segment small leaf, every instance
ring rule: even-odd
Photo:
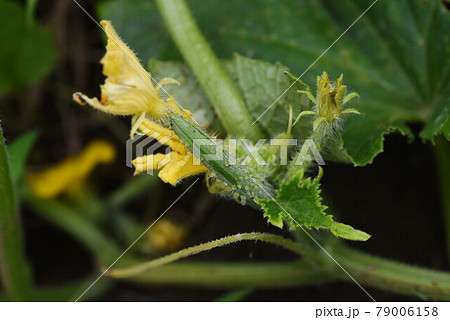
[[[320,168],[318,176],[314,179],[304,177],[304,171],[300,170],[288,181],[282,183],[276,194],[274,198],[258,199],[254,201],[261,205],[269,222],[279,227],[283,226],[278,223],[282,220],[294,230],[300,227],[320,229],[328,229],[336,236],[349,240],[366,241],[370,236],[364,232],[354,229],[350,226],[340,223],[335,222],[332,215],[330,215],[325,212],[327,208],[322,202],[320,186],[320,179],[322,175],[322,169]]]
[[[343,238],[350,240],[359,241],[365,241],[369,239],[370,235],[362,231],[355,229],[351,226],[340,223],[335,222],[331,227],[330,230],[335,236]]]
[[[266,208],[266,211],[263,216],[268,219],[268,222],[273,225],[281,229],[283,228],[283,220],[282,216],[283,212],[278,210],[280,210],[276,204],[277,203],[271,203],[272,205],[272,209]]]
[[[14,185],[18,185],[17,184],[22,176],[24,170],[25,164],[28,158],[30,152],[38,136],[38,132],[34,130],[22,135],[16,139],[9,145],[7,150],[9,158],[10,166],[11,177]]]

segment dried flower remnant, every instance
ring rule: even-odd
[[[100,101],[96,98],[90,98],[83,94],[78,92],[73,95],[74,100],[82,105],[87,104],[101,111],[116,115],[139,115],[141,120],[147,115],[157,119],[162,118],[171,110],[179,112],[179,108],[176,104],[172,97],[165,99],[159,96],[159,91],[164,85],[174,83],[179,84],[175,79],[167,78],[162,79],[155,87],[152,83],[152,79],[149,73],[145,70],[132,50],[121,40],[110,21],[104,20],[100,22],[106,32],[108,40],[107,39],[106,53],[101,62],[103,66],[103,73],[106,77],[105,83],[101,87],[101,96]],[[132,133],[136,132],[132,128]]]

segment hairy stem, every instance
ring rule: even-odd
[[[447,255],[448,260],[450,261],[450,143],[441,137],[436,138],[435,152],[435,156],[440,180],[441,188],[442,207],[444,216],[443,217],[446,237]]]
[[[360,283],[398,293],[416,296],[423,299],[432,300],[446,300],[450,299],[450,273],[431,270],[425,268],[417,267],[369,255],[347,247],[340,243],[329,247],[329,252],[342,266],[346,271]],[[343,279],[352,281],[348,276],[342,273]],[[330,261],[330,265],[335,263]]]
[[[220,287],[227,288],[233,288],[246,286],[256,288],[267,287],[288,287],[329,282],[338,278],[335,274],[313,266],[307,261],[301,260],[293,262],[269,263],[175,263],[156,268],[126,279],[126,280],[142,284],[168,284],[186,286],[194,286],[214,288]]]
[[[319,251],[314,252],[297,243],[275,235],[254,233],[248,233],[228,237],[197,246],[185,249],[167,256],[127,268],[111,270],[108,275],[114,278],[123,278],[134,282],[198,286],[217,287],[240,287],[244,286],[261,287],[282,287],[336,280],[353,282],[353,280],[339,268],[337,264]],[[423,299],[432,300],[450,300],[450,274],[409,265],[369,255],[344,246],[341,242],[336,241],[326,247],[328,251],[352,277],[362,284],[402,294],[413,295]],[[233,243],[241,240],[250,240],[263,241],[278,245],[311,259],[285,263],[257,263],[253,264],[241,263],[168,263],[218,247]]]
[[[178,260],[184,258],[227,245],[241,241],[261,241],[277,245],[301,255],[309,255],[313,254],[310,250],[295,242],[277,235],[260,233],[243,233],[226,237],[195,246],[187,248],[166,256],[144,263],[124,269],[113,269],[108,272],[109,277],[122,278],[135,276],[154,268],[159,267]]]
[[[31,283],[30,271],[27,266],[23,245],[20,221],[16,201],[14,189],[12,182],[9,163],[4,139],[2,129],[0,124],[0,274],[3,285],[8,295],[9,299],[17,301],[26,301]]]
[[[175,43],[188,64],[191,68],[208,96],[228,134],[235,137],[245,137],[252,140],[257,140],[265,136],[257,124],[252,125],[254,120],[238,90],[231,80],[229,76],[212,50],[196,24],[184,0],[157,0],[156,3],[168,29]]]

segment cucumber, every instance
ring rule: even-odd
[[[211,137],[194,123],[182,116],[172,113],[171,112],[170,117],[173,129],[178,136],[192,153],[194,153],[194,141],[202,139],[209,142],[207,144],[203,143],[199,144],[200,157],[201,163],[207,167],[212,173],[229,187],[234,195],[238,193],[240,202],[247,202],[253,206],[260,207],[252,199],[259,199],[270,198],[274,196],[274,191],[271,185],[259,177],[253,175],[246,167],[239,164],[239,159],[234,159],[216,140]],[[210,155],[216,154],[217,148],[223,149],[223,154],[222,159],[211,159]]]

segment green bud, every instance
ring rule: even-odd
[[[317,78],[317,113],[319,117],[328,122],[333,122],[337,120],[341,115],[341,109],[348,86],[342,85],[343,75],[339,77],[334,85],[329,81],[328,75],[325,71],[323,74]]]

